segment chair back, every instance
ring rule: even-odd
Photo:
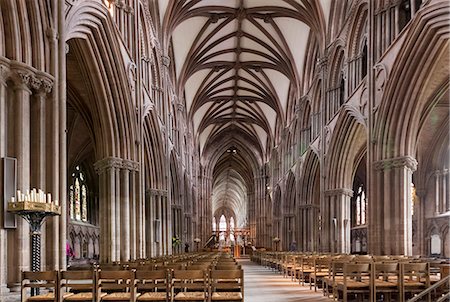
[[[22,272],[21,289],[21,301],[24,302],[28,300],[28,289],[38,290],[42,288],[49,290],[51,293],[43,295],[37,295],[43,297],[47,297],[46,301],[50,300],[59,301],[58,297],[59,295],[59,275],[57,271],[50,271],[30,272],[24,271],[26,272]]]

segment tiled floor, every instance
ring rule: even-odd
[[[300,286],[298,282],[294,282],[289,278],[285,278],[279,273],[254,263],[249,260],[241,260],[240,263],[244,270],[244,280],[245,302],[316,302],[331,302],[332,300],[325,297],[319,292],[310,291],[308,286]]]

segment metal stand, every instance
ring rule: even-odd
[[[37,272],[41,270],[41,227],[46,217],[60,215],[60,207],[51,203],[29,202],[8,202],[8,211],[16,214],[20,216],[29,223],[31,242],[31,269],[33,272]],[[39,288],[31,288],[31,295],[33,296],[39,294]]]

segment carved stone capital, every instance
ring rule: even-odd
[[[17,69],[12,72],[12,76],[11,77],[16,87],[14,88],[19,89],[17,88],[23,89],[30,90],[31,86],[31,81],[33,77],[32,73],[26,70],[21,69],[17,70]]]
[[[122,168],[127,170],[134,171],[138,171],[139,169],[139,163],[131,160],[123,160],[122,164]]]
[[[184,104],[180,103],[178,103],[177,106],[177,110],[181,112],[184,112],[185,108]]]
[[[147,196],[166,196],[168,195],[167,190],[156,189],[150,188],[152,189],[147,189],[145,193],[146,193]]]
[[[8,78],[9,78],[10,74],[10,67],[5,64],[3,64],[0,60],[0,83],[5,83]]]
[[[394,158],[381,160],[374,163],[374,166],[375,170],[387,170],[395,168],[401,168],[405,167],[409,169],[412,172],[416,171],[418,163],[415,159],[410,156],[402,156],[404,157],[400,157]]]
[[[40,90],[42,83],[42,82],[37,76],[33,75],[30,78],[30,87],[36,90]]]
[[[170,66],[171,60],[169,56],[162,55],[161,58],[163,66],[168,67]]]
[[[105,170],[113,168],[121,168],[123,160],[119,158],[112,157],[108,157],[98,161],[94,164],[94,167],[96,171],[98,174],[102,174]]]
[[[335,196],[344,195],[349,197],[353,197],[353,190],[345,188],[338,188],[336,189],[332,189],[325,191],[325,195],[328,196]]]
[[[328,61],[329,60],[325,57],[321,58],[318,58],[317,61],[316,65],[317,63],[317,65],[320,69],[325,68],[326,68]]]
[[[52,81],[48,79],[44,78],[43,80],[42,78],[42,90],[46,93],[51,93],[54,85],[53,81]]]

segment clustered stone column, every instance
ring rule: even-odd
[[[206,243],[211,235],[212,222],[211,207],[212,180],[206,173],[205,168],[203,167],[201,168],[200,189],[201,195],[198,208],[199,216],[200,220],[198,225],[201,242]]]
[[[353,195],[353,191],[345,188],[339,188],[325,191],[326,206],[325,207],[326,211],[323,216],[324,228],[325,232],[322,242],[324,244],[330,244],[324,248],[324,251],[329,251],[337,253],[350,253],[351,242],[350,237],[351,220],[350,211],[351,198]]]
[[[388,254],[397,255],[412,255],[412,215],[411,211],[412,195],[411,186],[413,173],[417,167],[417,161],[413,158],[408,156],[393,158],[381,160],[374,163],[374,174],[372,187],[374,192],[370,195],[377,199],[368,202],[369,224],[369,253],[380,255]]]
[[[259,176],[255,178],[255,193],[256,215],[256,239],[254,243],[257,246],[265,246],[267,239],[268,234],[266,234],[267,213],[266,196],[266,178],[264,169],[262,169]],[[248,204],[251,204],[250,199]],[[252,234],[249,235],[252,237]]]
[[[138,163],[133,161],[112,157],[108,157],[95,163],[95,169],[99,175],[100,197],[99,203],[100,219],[100,262],[126,261],[142,257],[143,252],[139,242],[144,242],[145,238],[141,238],[144,231],[144,226],[140,223],[143,219],[142,206],[140,206],[137,191],[137,173],[139,169]]]
[[[151,256],[154,257],[160,256],[166,253],[170,244],[171,246],[171,235],[167,233],[170,231],[161,225],[161,224],[167,220],[167,190],[149,189],[146,192],[146,229],[151,231],[146,233],[146,247],[147,257]]]
[[[447,192],[447,188],[449,180],[449,172],[448,168],[443,170],[438,170],[434,172],[435,184],[435,215],[439,215],[448,211],[450,211],[450,200],[448,200]]]
[[[58,109],[54,110],[52,100],[56,98],[54,90],[54,77],[46,72],[40,71],[26,64],[0,57],[0,135],[2,139],[0,143],[0,157],[12,157],[17,159],[17,189],[25,191],[33,187],[39,188],[52,193],[55,199],[60,200],[63,207],[63,200],[59,190],[53,190],[60,185],[62,181],[59,177],[62,162],[57,151],[55,154],[52,150],[59,150],[59,137],[64,128],[59,126],[61,113]],[[15,291],[20,278],[21,271],[30,269],[30,243],[27,223],[21,219],[17,219],[17,228],[8,232],[2,228],[0,232],[0,254],[2,267],[0,267],[0,291],[7,291],[6,284]],[[43,233],[42,262],[44,269],[55,269],[64,268],[65,258],[61,259],[60,243],[65,241],[65,232],[61,238],[60,229],[61,225],[65,227],[65,217],[56,217],[48,220]],[[7,243],[22,252],[7,251]]]

